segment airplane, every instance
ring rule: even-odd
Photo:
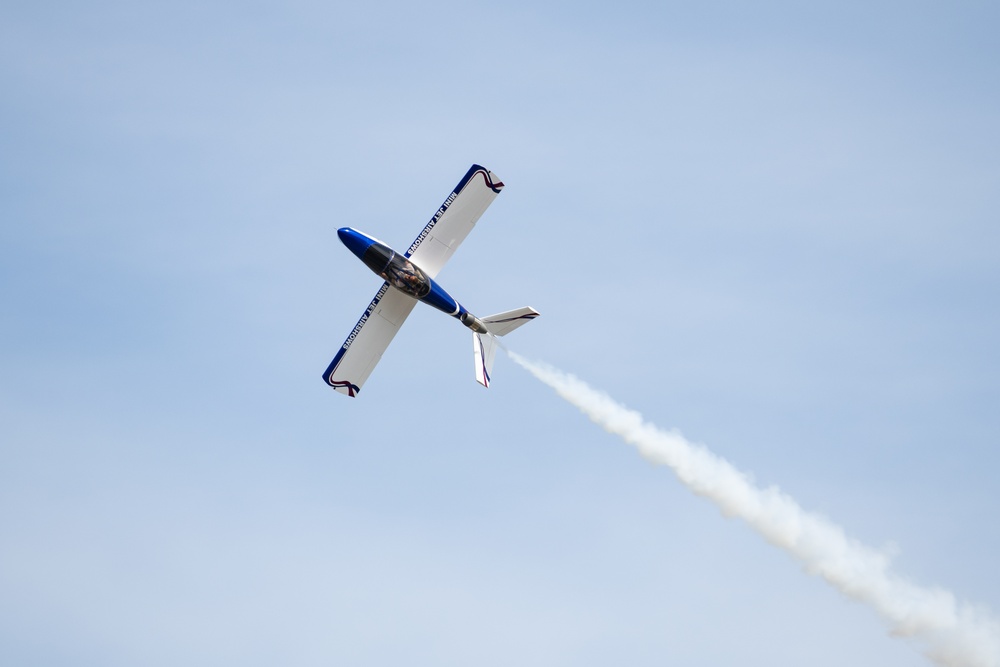
[[[482,318],[476,317],[433,280],[505,185],[494,174],[480,165],[474,164],[421,231],[404,255],[375,238],[349,227],[338,229],[338,236],[347,248],[384,281],[372,300],[324,373],[324,381],[338,392],[355,398],[417,301],[421,301],[456,318],[472,331],[476,381],[489,388],[498,338],[509,333],[539,315],[533,308],[525,307]]]

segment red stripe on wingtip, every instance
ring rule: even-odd
[[[348,381],[336,381],[331,378],[329,381],[330,385],[335,388],[346,388],[348,392],[349,397],[355,397],[359,389],[356,385]]]
[[[500,190],[504,187],[504,183],[500,182],[501,181],[493,182],[490,178],[490,174],[485,170],[480,170],[476,172],[483,176],[486,185],[492,189],[496,190]]]

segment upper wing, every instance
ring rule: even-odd
[[[408,249],[406,256],[430,276],[435,277],[470,231],[486,209],[505,185],[494,174],[483,167],[474,164],[469,170]]]
[[[397,290],[391,289],[388,283],[383,284],[323,375],[325,381],[337,391],[355,397],[415,304],[416,300]]]

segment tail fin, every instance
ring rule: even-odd
[[[481,385],[488,388],[490,383],[492,368],[498,343],[497,339],[492,333],[482,334],[473,332],[474,356],[476,379]]]
[[[493,363],[495,358],[496,349],[499,344],[498,338],[516,329],[540,314],[532,308],[525,307],[482,318],[482,321],[486,326],[490,333],[473,333],[476,380],[485,387],[489,387]]]

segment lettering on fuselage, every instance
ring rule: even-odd
[[[374,311],[381,299],[389,288],[389,284],[385,283],[373,299],[345,342],[341,348],[345,351],[350,347],[354,340],[360,332],[367,320]]]
[[[429,234],[438,221],[458,196],[458,192],[452,192],[411,245],[406,254],[408,258]]]

